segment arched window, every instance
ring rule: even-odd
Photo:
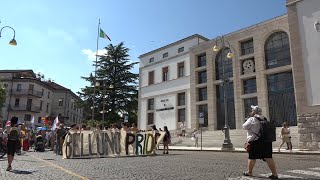
[[[223,63],[225,63],[224,65],[224,69],[226,77],[233,77],[232,59],[228,59],[227,56],[228,52],[230,52],[229,48],[225,48],[219,52],[216,57],[215,63],[216,75],[216,80],[223,79]]]
[[[290,48],[288,35],[284,32],[283,31],[281,32],[277,32],[270,35],[266,41],[264,49],[265,49],[265,55],[266,69],[269,69],[287,65],[291,64]]]

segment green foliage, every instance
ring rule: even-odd
[[[97,120],[88,120],[83,123],[87,125],[87,127],[96,127],[101,125],[101,122]]]
[[[84,107],[84,114],[86,119],[91,119],[93,99],[95,102],[95,119],[99,119],[102,120],[103,103],[105,106],[104,117],[106,124],[114,123],[118,123],[122,121],[120,114],[129,114],[129,120],[136,122],[137,118],[138,102],[138,74],[130,72],[137,63],[131,63],[129,57],[129,49],[124,46],[123,41],[121,43],[115,46],[111,44],[105,47],[106,53],[98,58],[97,63],[96,80],[100,85],[96,87],[95,94],[94,91],[95,77],[93,72],[87,77],[81,77],[90,83],[90,85],[83,88],[79,93],[80,97],[84,100],[81,106]]]

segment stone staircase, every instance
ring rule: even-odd
[[[224,133],[220,130],[212,131],[206,130],[202,132],[202,146],[205,147],[222,147],[222,146],[224,139]],[[233,129],[235,130],[230,130],[230,138],[232,143],[235,148],[242,148],[246,139],[246,131],[241,129]],[[177,132],[172,132],[172,145],[175,146],[179,146],[194,147],[195,142],[191,140],[191,130],[187,130],[187,136],[185,137],[180,137],[176,136]],[[296,126],[292,126],[294,127],[290,127],[291,133],[291,139],[293,148],[295,149],[299,148],[299,140],[298,127]],[[277,133],[277,139],[273,144],[274,148],[278,147],[281,143],[282,142],[281,138],[278,137],[280,130],[281,132],[281,127],[277,127],[276,131]],[[199,148],[201,142],[200,133],[198,136],[199,138],[198,142]],[[282,147],[282,149],[287,147],[285,143]]]

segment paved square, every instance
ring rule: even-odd
[[[270,172],[266,164],[262,161],[258,161],[254,170],[255,177],[242,177],[242,171],[246,170],[247,154],[243,153],[211,152],[205,152],[171,151],[169,155],[162,155],[158,150],[158,155],[145,157],[126,157],[108,158],[86,159],[63,159],[59,156],[54,155],[52,151],[48,151],[43,153],[37,152],[28,152],[20,156],[16,156],[13,165],[14,172],[6,172],[5,169],[7,165],[6,159],[0,161],[1,173],[0,179],[46,179],[50,180],[61,179],[118,179],[137,179],[141,180],[148,179],[152,180],[157,179],[197,179],[201,180],[224,179],[265,179]],[[315,155],[278,154],[274,155],[281,179],[320,179],[320,157]]]

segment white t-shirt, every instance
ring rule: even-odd
[[[258,139],[260,135],[261,124],[259,120],[256,118],[255,117],[257,116],[261,118],[262,119],[264,119],[264,116],[256,114],[254,117],[249,117],[243,125],[243,129],[247,130],[247,140],[248,142],[256,140],[258,140]]]

